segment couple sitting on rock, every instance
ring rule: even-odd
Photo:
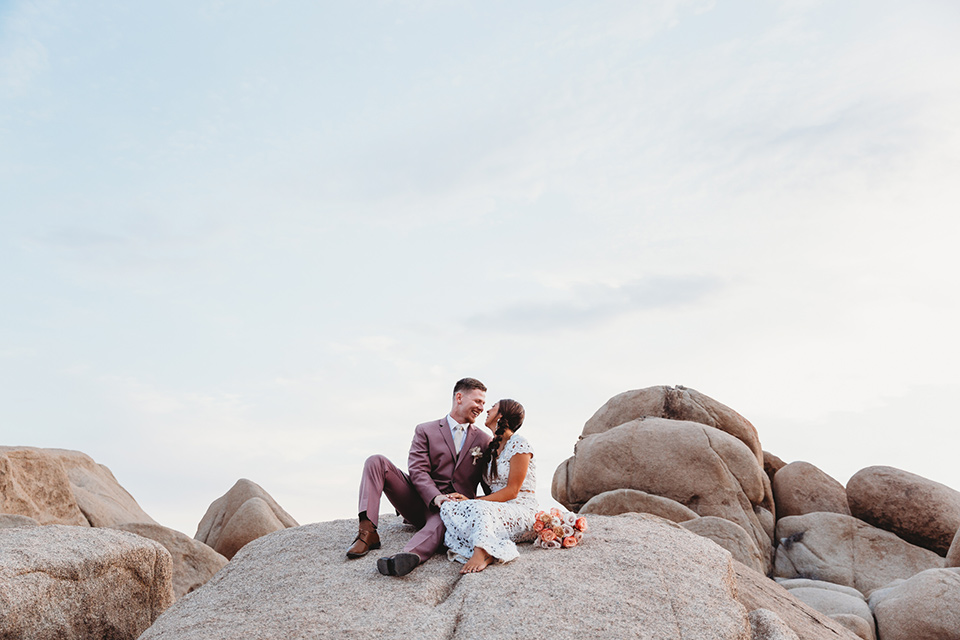
[[[481,571],[494,561],[507,562],[519,556],[514,542],[533,538],[534,516],[538,509],[535,493],[536,480],[532,449],[526,439],[516,434],[524,421],[524,409],[516,400],[502,399],[488,409],[485,426],[494,433],[493,438],[473,424],[484,409],[486,388],[478,379],[464,378],[455,384],[451,412],[443,418],[416,426],[408,458],[408,475],[382,455],[371,456],[365,463],[360,489],[359,510],[359,532],[347,554],[347,558],[359,558],[380,547],[377,525],[381,493],[385,495],[403,518],[419,529],[400,553],[378,559],[377,568],[382,575],[404,576],[431,557],[444,543],[450,560],[464,563],[461,574]],[[486,495],[476,497],[478,483],[483,485]]]

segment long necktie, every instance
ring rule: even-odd
[[[458,424],[454,429],[454,441],[457,454],[459,454],[461,450],[465,434],[465,425]]]

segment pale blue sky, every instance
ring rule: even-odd
[[[208,504],[242,476],[262,484],[300,523],[353,515],[362,460],[377,451],[403,464],[414,424],[445,414],[453,381],[470,374],[488,382],[491,398],[513,396],[527,406],[526,434],[538,450],[541,498],[591,413],[614,393],[657,384],[685,384],[728,404],[756,424],[764,447],[786,460],[807,459],[843,481],[864,465],[891,463],[960,488],[953,454],[960,308],[957,290],[960,185],[960,6],[953,2],[682,2],[519,3],[47,2],[0,2],[0,425],[3,443],[80,449],[108,466],[153,517],[191,535]]]

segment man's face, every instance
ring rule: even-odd
[[[456,407],[460,420],[473,424],[483,411],[485,400],[485,392],[478,389],[472,389],[462,392],[458,392],[455,397]]]

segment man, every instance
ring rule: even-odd
[[[473,425],[484,409],[486,387],[479,380],[464,377],[455,384],[451,411],[445,418],[417,425],[408,456],[409,476],[382,455],[371,456],[365,463],[360,489],[359,510],[359,531],[352,545],[347,551],[347,558],[358,558],[381,546],[377,529],[380,497],[383,493],[403,517],[419,529],[400,553],[379,559],[377,564],[380,574],[398,576],[405,575],[432,556],[442,544],[445,530],[439,512],[440,505],[447,500],[474,499],[482,471],[471,452],[481,451],[491,442],[491,436]]]

